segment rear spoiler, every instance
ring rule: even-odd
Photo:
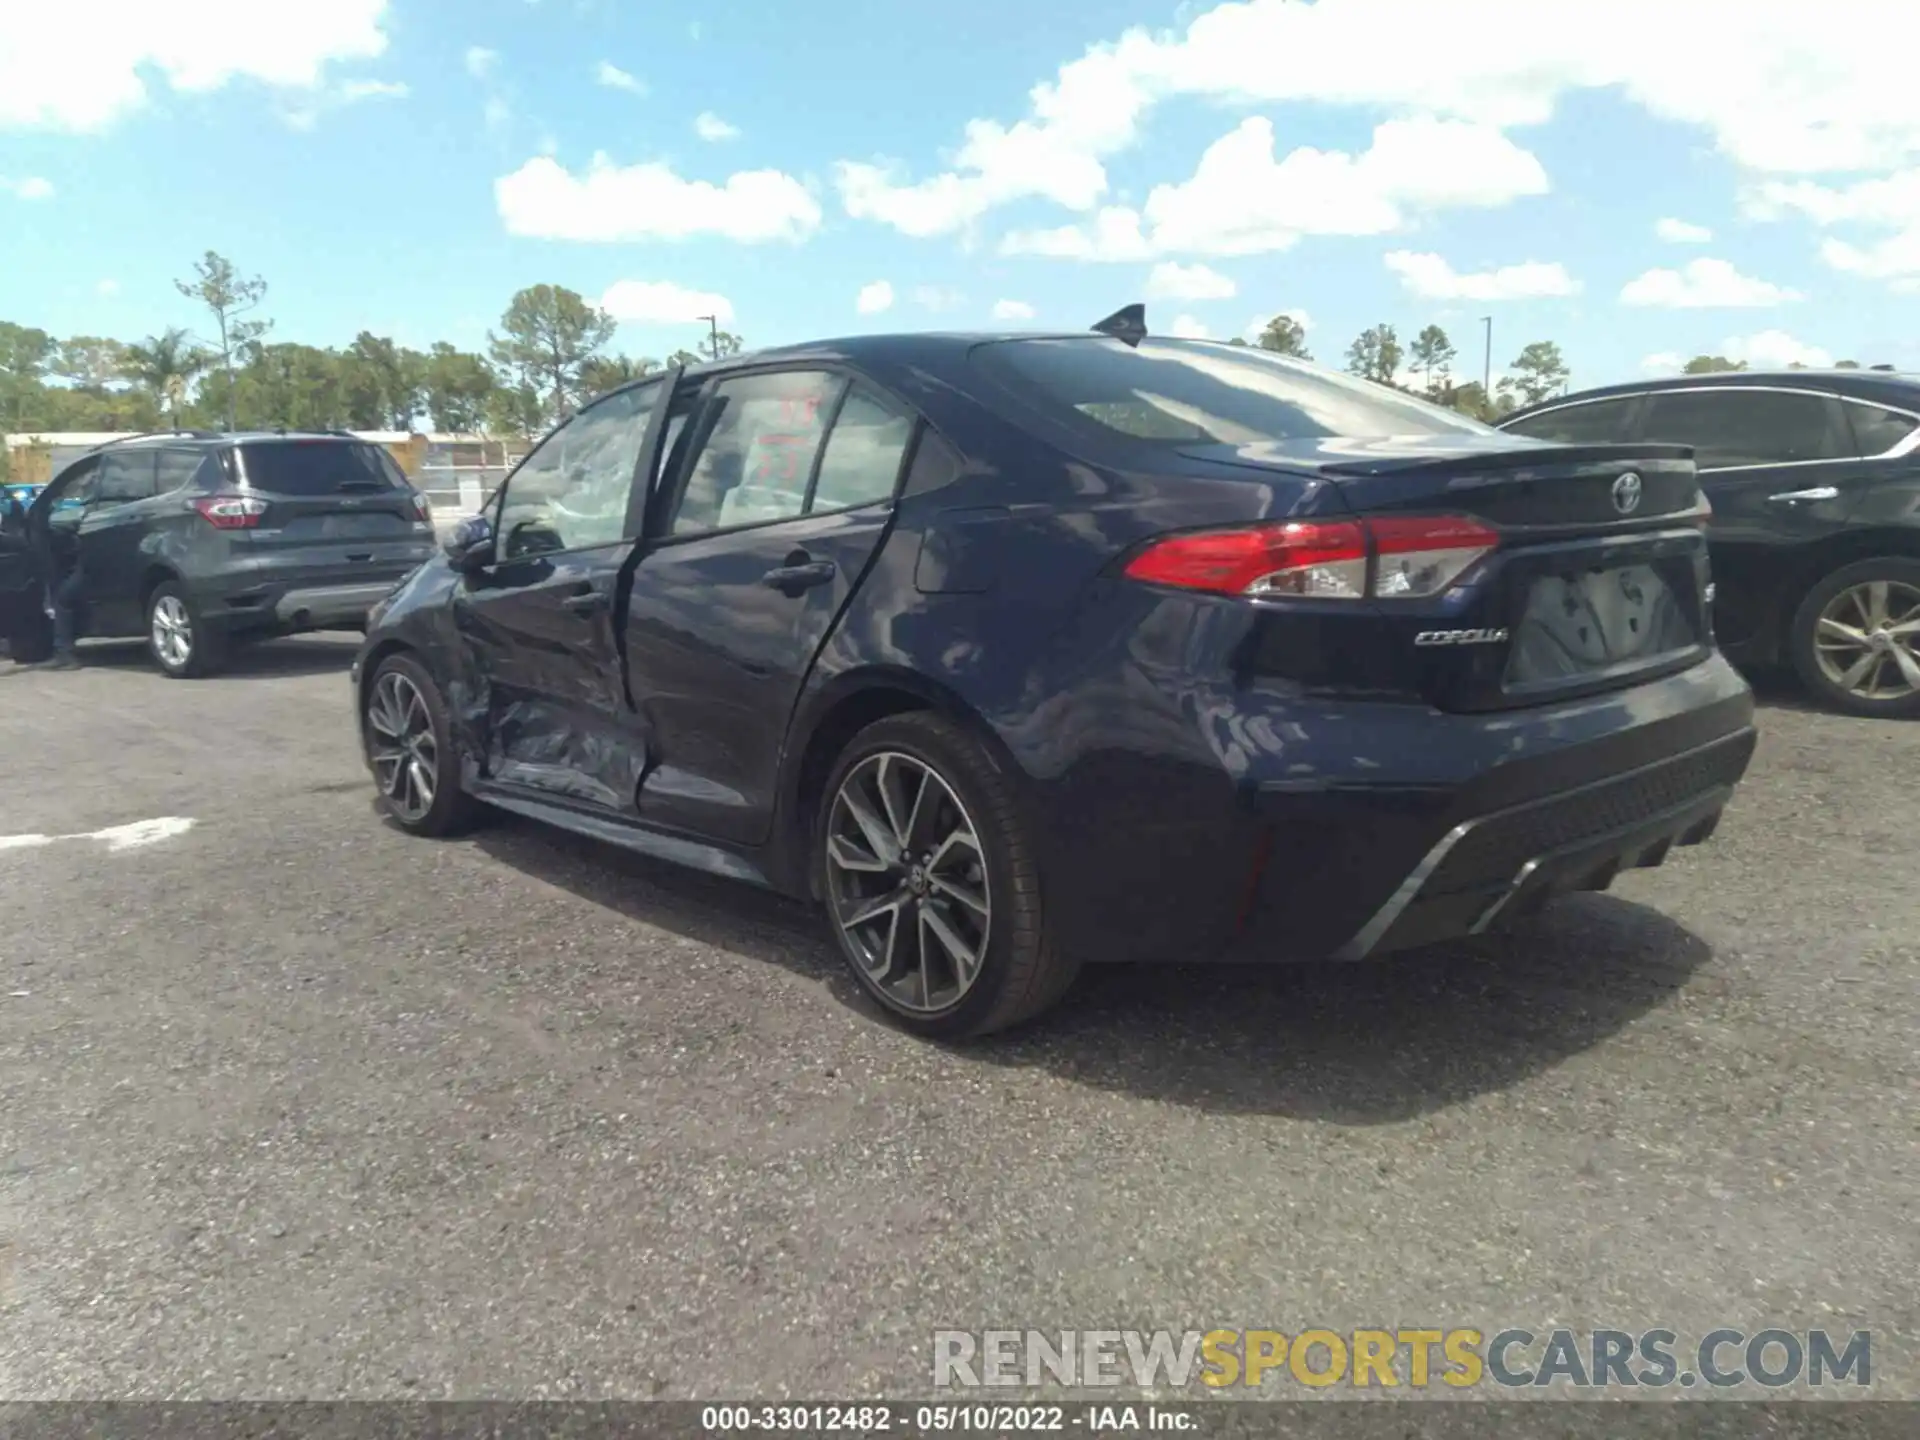
[[[1386,454],[1320,464],[1317,468],[1327,475],[1355,477],[1435,471],[1475,472],[1524,470],[1535,464],[1571,465],[1594,464],[1650,464],[1694,460],[1694,447],[1673,443],[1638,442],[1633,443],[1545,446],[1453,454],[1397,457]]]

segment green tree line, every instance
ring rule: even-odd
[[[1520,408],[1551,398],[1565,391],[1571,374],[1558,345],[1550,341],[1529,342],[1510,362],[1490,396],[1481,381],[1457,381],[1453,370],[1459,354],[1443,327],[1429,323],[1404,347],[1394,326],[1384,322],[1365,329],[1346,350],[1345,370],[1361,378],[1408,391],[1491,424]],[[1252,342],[1237,338],[1232,342],[1312,361],[1302,325],[1288,314],[1273,317]],[[1684,363],[1683,373],[1692,375],[1746,370],[1746,362],[1703,353]],[[1858,362],[1843,359],[1835,368],[1860,369]],[[1793,362],[1788,369],[1802,369],[1806,366]]]
[[[481,354],[439,341],[420,351],[365,330],[340,349],[273,340],[265,280],[243,274],[229,259],[209,251],[175,287],[207,316],[198,330],[181,325],[135,341],[95,336],[56,337],[31,326],[0,320],[0,427],[9,432],[92,432],[181,428],[410,430],[523,436],[538,433],[595,394],[664,366],[739,353],[740,337],[711,328],[694,349],[677,351],[665,361],[608,352],[617,322],[571,289],[541,283],[515,293]]]
[[[1347,348],[1344,369],[1360,378],[1406,391],[1490,423],[1515,410],[1562,393],[1571,375],[1558,344],[1550,341],[1529,342],[1510,363],[1490,396],[1481,381],[1456,379],[1455,366],[1460,354],[1442,326],[1427,324],[1409,344],[1403,343],[1395,326],[1382,322],[1363,330]],[[1271,319],[1253,341],[1232,341],[1307,360],[1314,358],[1306,346],[1304,329],[1291,315],[1281,314]]]

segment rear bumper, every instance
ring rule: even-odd
[[[1477,714],[1441,713],[1420,705],[1323,701],[1248,685],[1177,697],[1156,717],[1142,688],[1084,723],[1128,726],[1093,753],[1084,750],[1055,780],[1035,779],[1048,901],[1065,943],[1088,960],[1255,961],[1365,957],[1487,930],[1561,890],[1604,888],[1620,870],[1664,862],[1672,848],[1706,840],[1749,764],[1755,744],[1751,690],[1718,653],[1685,671],[1603,695],[1522,710]]]
[[[1622,870],[1660,865],[1673,847],[1698,844],[1710,837],[1751,759],[1757,736],[1750,727],[1709,745],[1560,795],[1463,820],[1443,836],[1333,957],[1351,960],[1486,931],[1566,891],[1605,889]]]
[[[214,583],[197,587],[196,601],[204,621],[232,632],[255,630],[289,631],[364,624],[370,610],[397,587],[414,567],[392,568],[388,573],[356,574],[351,580],[262,582],[258,575],[247,576],[244,587]]]
[[[350,621],[361,622],[375,604],[392,592],[394,583],[293,589],[282,594],[274,604],[274,616],[282,623],[320,625]]]

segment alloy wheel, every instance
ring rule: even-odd
[[[428,705],[414,682],[401,672],[389,670],[378,677],[367,707],[368,749],[377,784],[398,818],[417,823],[432,808],[438,785],[438,750]]]
[[[866,757],[846,775],[833,798],[824,840],[830,909],[847,947],[870,982],[903,1010],[921,1015],[946,1011],[966,996],[980,976],[991,930],[991,894],[979,833],[953,789],[925,762],[895,750]]]
[[[1815,629],[1815,657],[1822,673],[1834,685],[1860,699],[1880,703],[1906,699],[1920,693],[1920,588],[1900,581],[1876,580],[1857,584],[1837,593],[1822,610]]]
[[[154,604],[151,619],[151,638],[155,652],[169,669],[181,669],[187,665],[192,655],[194,639],[192,621],[184,602],[175,595],[167,594],[159,597]]]

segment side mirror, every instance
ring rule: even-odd
[[[494,536],[490,522],[485,515],[475,515],[462,519],[443,543],[443,549],[452,568],[462,574],[473,574],[492,561],[494,553]]]

